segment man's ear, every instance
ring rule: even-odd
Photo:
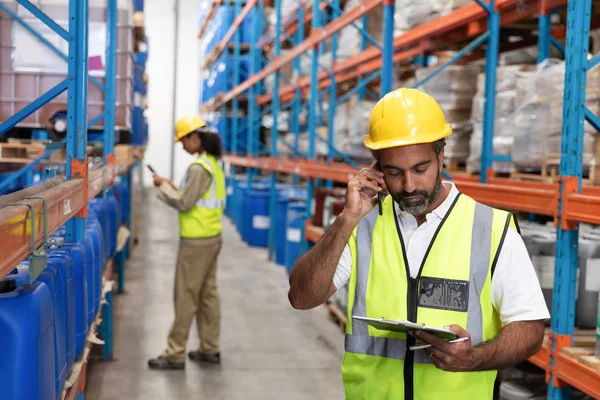
[[[443,148],[442,148],[438,157],[438,164],[439,172],[440,174],[443,168],[444,156],[445,149]]]

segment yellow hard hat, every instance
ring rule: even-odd
[[[379,150],[394,147],[430,143],[449,136],[452,131],[450,125],[446,123],[441,107],[431,96],[417,89],[401,88],[386,94],[375,106],[371,114],[369,124],[369,132],[364,143],[366,147],[372,150]]]
[[[202,128],[206,126],[206,122],[196,115],[189,115],[178,120],[175,127],[175,143],[179,142],[182,138],[186,136],[190,133],[198,129]]]

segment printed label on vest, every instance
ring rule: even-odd
[[[456,311],[463,312],[468,312],[469,288],[469,281],[453,280],[428,277],[420,277],[419,307]]]

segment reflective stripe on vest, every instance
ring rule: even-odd
[[[348,321],[345,342],[346,353],[342,366],[343,376],[347,399],[453,399],[466,398],[491,399],[496,372],[450,373],[437,369],[423,350],[411,351],[406,347],[415,342],[405,334],[378,330],[361,321],[351,318],[357,316],[376,318],[403,319],[438,327],[454,323],[461,325],[470,332],[473,347],[492,338],[500,331],[499,317],[491,304],[491,275],[512,217],[508,213],[477,203],[467,196],[459,195],[439,226],[425,255],[417,278],[410,277],[407,257],[392,199],[388,197],[384,203],[384,215],[379,217],[377,208],[360,221],[349,242],[353,261],[353,267],[348,290]]]
[[[200,157],[193,162],[203,168],[211,175],[211,182],[210,186],[190,210],[179,212],[180,228],[180,236],[184,238],[191,239],[215,237],[221,233],[222,229],[221,219],[224,211],[226,194],[224,175],[222,170],[216,158],[209,155]],[[182,191],[185,190],[185,183],[187,176],[187,171],[182,183]]]
[[[477,203],[475,207],[475,213],[471,246],[471,258],[468,321],[466,329],[470,332],[473,347],[482,342],[482,314],[479,297],[488,273],[490,259],[491,229],[481,229],[485,226],[491,226],[493,215],[493,211],[490,207]],[[353,329],[351,335],[346,335],[345,346],[347,352],[404,360],[406,352],[406,340],[369,336],[367,323],[354,319],[352,323]],[[352,315],[366,317],[366,290],[370,268],[372,236],[375,222],[378,216],[378,210],[375,209],[359,223],[357,232],[358,260],[358,274],[355,297]],[[431,360],[422,349],[415,352],[415,363],[432,364]]]
[[[196,206],[210,209],[214,209],[225,208],[226,204],[226,199],[217,199],[216,192],[217,183],[214,174],[213,168],[210,161],[205,157],[199,156],[195,163],[200,165],[204,167],[210,174],[212,178],[211,182],[210,191],[210,195],[208,199],[201,198],[196,202]],[[187,170],[181,184],[181,189],[183,192],[187,176]]]

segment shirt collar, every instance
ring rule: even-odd
[[[446,199],[435,209],[430,213],[426,214],[426,218],[427,222],[431,221],[431,220],[436,218],[443,219],[446,215],[454,202],[459,193],[459,192],[454,183],[447,181],[443,181],[442,184],[446,187],[450,189],[450,191]],[[398,203],[394,203],[399,218],[415,217],[413,215],[403,211],[399,209]]]

